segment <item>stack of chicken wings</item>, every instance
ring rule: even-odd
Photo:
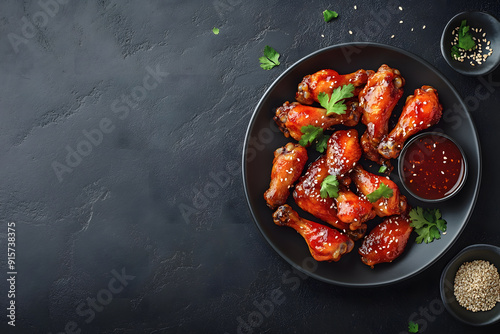
[[[304,77],[299,84],[295,102],[286,102],[276,109],[274,119],[285,137],[300,141],[303,127],[311,125],[331,132],[325,152],[307,166],[309,155],[307,148],[295,142],[290,142],[275,150],[269,189],[263,194],[267,204],[274,211],[273,218],[276,225],[294,228],[305,240],[314,259],[318,261],[339,261],[342,256],[352,251],[356,241],[360,240],[361,244],[358,251],[362,261],[369,266],[384,262],[391,262],[403,252],[412,230],[408,216],[409,206],[405,197],[400,192],[397,186],[386,174],[375,174],[365,170],[360,162],[371,162],[385,166],[388,171],[392,170],[391,159],[397,158],[406,140],[411,136],[437,123],[441,119],[442,109],[436,89],[430,86],[424,85],[407,98],[395,127],[389,130],[389,121],[394,110],[403,93],[405,81],[398,69],[382,64],[377,71],[361,69],[353,73],[342,75],[332,69],[325,69]],[[326,109],[319,106],[319,95],[324,94],[330,96],[338,88],[350,84],[354,86],[352,96],[343,101],[346,107],[343,114],[328,114]],[[331,182],[333,177],[337,190],[335,196],[326,196],[322,191],[323,182]],[[288,203],[292,199],[299,208],[315,217],[319,221],[314,221],[303,218]],[[371,195],[382,187],[387,190],[385,195],[373,200]],[[382,216],[382,221],[373,219]]]

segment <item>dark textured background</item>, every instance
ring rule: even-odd
[[[6,277],[7,222],[16,222],[17,237],[16,328],[8,327],[6,315],[1,315],[1,333],[57,333],[61,332],[104,333],[229,333],[245,332],[290,333],[400,333],[406,330],[409,319],[415,319],[424,333],[476,333],[499,332],[500,325],[479,329],[463,325],[440,308],[438,282],[443,267],[461,248],[474,243],[500,244],[500,232],[496,199],[498,185],[499,69],[487,78],[468,78],[451,71],[439,52],[440,31],[451,17],[462,10],[483,10],[500,17],[499,1],[399,1],[404,10],[392,15],[379,34],[373,34],[365,27],[388,6],[385,1],[253,1],[231,0],[193,1],[59,1],[41,0],[52,5],[44,15],[40,3],[9,0],[0,3],[0,259],[1,277]],[[425,59],[448,78],[468,104],[479,134],[483,155],[483,181],[478,202],[466,230],[447,254],[426,271],[404,282],[376,289],[354,289],[329,285],[298,274],[264,241],[252,219],[245,200],[240,170],[242,145],[249,119],[262,94],[285,69],[301,58],[323,47],[349,41],[372,41],[400,47]],[[281,55],[282,65],[266,72],[260,68],[258,60],[265,45],[272,45]],[[53,164],[66,164],[67,152],[80,148],[86,155],[57,177]],[[95,133],[101,127],[108,131],[91,146],[85,145],[85,133]],[[0,278],[0,309],[7,309],[7,282]],[[473,101],[472,97],[489,81],[492,94],[486,99]],[[325,24],[321,12],[328,8],[339,12],[339,19]],[[122,287],[115,278],[120,273],[128,275]],[[34,19],[39,25],[30,30],[25,23]],[[212,27],[220,27],[220,35],[212,34]],[[15,33],[19,44],[11,43]],[[154,78],[149,72],[162,72]]]

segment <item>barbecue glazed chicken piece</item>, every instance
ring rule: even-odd
[[[388,134],[388,122],[392,112],[397,103],[403,94],[403,87],[405,83],[398,70],[383,64],[376,73],[370,76],[366,85],[359,95],[359,101],[360,105],[363,109],[363,115],[361,121],[368,127],[361,138],[361,142],[366,158],[379,164],[383,164],[387,160],[379,156],[378,147],[383,138]]]
[[[379,188],[381,183],[383,183],[391,189],[393,193],[391,197],[387,198],[383,196],[376,201],[371,203],[376,213],[380,217],[382,217],[401,214],[406,212],[407,206],[407,201],[405,196],[400,194],[399,188],[397,186],[393,181],[386,177],[373,174],[368,172],[358,165],[353,170],[350,175],[354,184],[361,193],[366,196]]]
[[[395,216],[386,218],[382,223],[373,228],[364,240],[358,252],[361,256],[361,260],[367,265],[373,268],[375,264],[387,262],[391,262],[398,257],[399,257],[404,250],[410,235],[413,229],[410,225],[410,219],[403,216]]]
[[[347,130],[340,130],[333,133],[328,140],[326,156],[328,169],[329,174],[337,176],[337,179],[343,178],[348,172],[350,172],[362,156],[362,150],[359,143],[357,130],[353,129]]]
[[[264,197],[269,207],[273,209],[283,204],[285,204],[290,194],[290,188],[299,178],[308,159],[307,150],[299,144],[289,143],[274,152],[274,157],[271,175],[271,180],[269,189],[265,192]]]
[[[439,122],[442,115],[442,107],[439,101],[436,89],[430,86],[423,86],[415,90],[414,95],[410,95],[407,99],[404,107],[397,124],[387,137],[383,139],[378,147],[378,151],[382,157],[388,159],[397,158],[401,151],[406,140],[411,136]]]
[[[358,240],[365,234],[367,226],[363,223],[357,230],[351,230],[348,224],[338,220],[334,199],[329,197],[322,198],[320,191],[322,181],[329,175],[325,157],[322,156],[311,164],[304,175],[301,177],[295,187],[293,195],[295,201],[298,206],[305,211],[310,213],[319,219],[335,227],[348,234],[354,240]]]
[[[362,227],[363,223],[372,219],[377,215],[371,203],[364,198],[357,195],[349,190],[345,189],[338,192],[339,196],[335,199],[337,207],[337,215],[340,220],[345,223],[348,223],[351,230],[356,230]]]
[[[296,94],[296,100],[303,104],[309,105],[314,102],[318,102],[318,94],[323,92],[330,96],[334,89],[344,85],[351,84],[355,85],[354,96],[357,96],[362,88],[366,83],[370,74],[373,74],[373,71],[369,70],[368,71],[361,69],[353,73],[342,75],[338,74],[336,71],[329,69],[324,69],[310,75],[305,76],[302,81],[298,86],[298,90]]]
[[[289,206],[285,204],[279,207],[273,215],[274,224],[281,226],[288,226],[293,228],[304,238],[308,245],[311,254],[316,261],[339,261],[342,255],[348,253],[353,249],[354,243],[351,239],[344,234],[334,229],[318,223],[302,218]]]
[[[353,126],[357,125],[360,119],[362,110],[359,108],[359,104],[355,98],[345,100],[345,102],[347,109],[345,114],[331,114],[327,116],[326,109],[303,105],[299,103],[295,102],[290,103],[286,102],[280,107],[276,109],[274,120],[286,137],[291,137],[298,141],[299,141],[302,135],[301,129],[303,126],[312,125],[319,127],[325,130],[335,125],[342,124],[348,126]]]
[[[328,171],[329,175],[335,175],[338,181],[344,184],[339,187],[338,197],[334,199],[337,206],[337,217],[343,222],[349,224],[349,230],[356,230],[362,227],[363,223],[371,219],[376,215],[370,202],[363,198],[359,197],[345,187],[350,183],[350,179],[347,175],[354,167],[362,155],[362,150],[358,138],[358,132],[353,128],[348,130],[339,130],[332,134],[328,140],[326,156]]]

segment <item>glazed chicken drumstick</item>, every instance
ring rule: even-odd
[[[410,218],[403,216],[393,216],[387,218],[373,229],[363,241],[362,245],[357,252],[361,255],[362,262],[373,268],[375,264],[387,262],[391,262],[401,255],[405,248],[410,235],[413,229],[410,225]]]
[[[341,75],[335,71],[330,69],[324,69],[310,75],[305,76],[302,81],[298,86],[298,90],[296,94],[296,100],[303,104],[309,105],[315,102],[318,102],[318,94],[323,92],[330,96],[335,88],[352,83],[355,87],[353,94],[357,96],[362,88],[366,84],[369,75],[374,71],[361,69],[355,72],[345,75]]]
[[[285,204],[279,207],[273,215],[274,224],[281,226],[286,226],[294,228],[305,240],[314,259],[318,261],[336,261],[340,260],[341,256],[353,250],[354,242],[344,234],[330,227],[302,218],[289,206]]]
[[[361,228],[365,225],[364,223],[372,219],[377,215],[371,203],[363,197],[360,197],[353,192],[347,189],[339,190],[338,196],[335,200],[337,207],[337,215],[340,220],[345,223],[348,223],[350,230],[357,230]]]
[[[342,124],[348,126],[354,126],[358,124],[362,111],[356,98],[346,100],[345,103],[347,109],[345,114],[336,114],[326,115],[326,109],[309,106],[294,102],[290,103],[286,101],[281,107],[277,108],[274,118],[275,122],[286,137],[291,137],[298,141],[299,141],[303,133],[301,130],[303,126],[313,125],[321,128],[325,130],[335,125]]]
[[[306,172],[299,180],[295,187],[293,195],[296,204],[303,210],[310,213],[316,217],[348,234],[354,240],[358,240],[365,234],[367,226],[363,223],[357,230],[351,230],[348,224],[338,220],[334,199],[329,197],[321,198],[321,185],[324,179],[329,175],[325,156],[321,156],[309,166]]]
[[[327,160],[328,171],[330,175],[335,175],[339,181],[343,184],[339,189],[338,195],[335,199],[337,207],[337,217],[343,222],[349,224],[349,229],[352,230],[363,228],[365,222],[372,219],[376,215],[370,202],[365,199],[358,196],[343,185],[350,184],[350,178],[346,176],[356,165],[362,155],[362,150],[358,138],[358,132],[354,129],[348,130],[341,130],[337,131],[331,135],[328,141],[326,154]]]
[[[280,205],[285,204],[290,193],[290,188],[298,179],[301,175],[308,158],[307,150],[299,144],[289,143],[274,152],[273,166],[272,168],[270,185],[269,189],[265,192],[264,197],[269,207],[274,209]]]
[[[399,71],[384,64],[380,67],[376,73],[370,76],[366,85],[360,93],[359,98],[360,105],[363,109],[362,123],[366,125],[367,129],[361,138],[361,142],[366,158],[382,165],[387,160],[379,156],[378,147],[383,138],[388,134],[388,122],[392,112],[397,103],[403,94],[403,87],[405,82]]]
[[[327,144],[327,150],[326,154],[328,170],[329,174],[334,175],[339,179],[345,176],[358,162],[362,155],[362,150],[359,143],[357,130],[353,129],[347,130],[340,130],[333,133],[330,137]]]
[[[418,132],[438,123],[442,115],[442,107],[439,101],[436,89],[430,86],[423,86],[415,90],[414,95],[410,95],[407,99],[401,115],[396,126],[380,144],[378,147],[378,151],[384,158],[389,159],[397,158],[401,151],[405,141],[411,136]]]
[[[351,173],[351,177],[354,184],[361,193],[366,196],[372,193],[378,189],[382,183],[392,190],[392,194],[389,198],[383,197],[372,203],[373,208],[378,216],[382,217],[394,215],[399,215],[407,211],[407,201],[405,196],[400,194],[399,188],[397,186],[393,181],[386,177],[370,173],[358,165],[354,169]]]

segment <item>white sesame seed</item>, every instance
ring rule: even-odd
[[[497,268],[492,264],[487,261],[480,260],[476,260],[471,262],[466,262],[459,267],[454,280],[454,294],[459,304],[468,310],[474,312],[491,310],[500,299],[500,279]]]

